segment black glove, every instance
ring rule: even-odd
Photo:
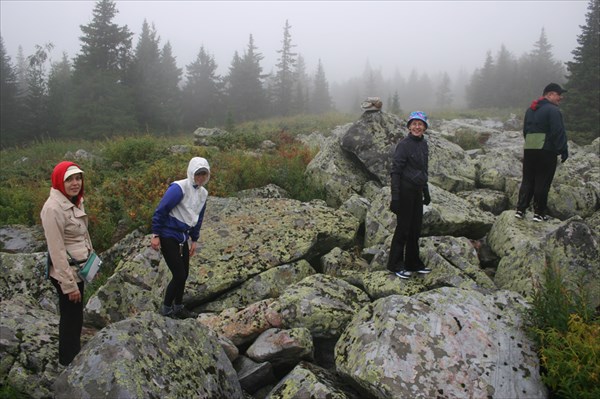
[[[390,211],[397,215],[400,213],[400,200],[392,200],[390,204]]]
[[[561,155],[561,163],[563,163],[568,159],[569,153],[568,155],[568,150],[565,150]]]
[[[423,204],[425,205],[429,205],[431,202],[430,194],[428,189],[426,186],[423,191]]]

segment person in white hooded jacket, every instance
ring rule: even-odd
[[[194,313],[186,309],[183,304],[183,298],[185,286],[189,273],[189,259],[195,252],[205,211],[208,194],[207,190],[203,187],[210,179],[210,166],[206,159],[199,157],[195,157],[190,160],[187,170],[187,178],[173,182],[167,189],[155,211],[152,220],[152,231],[151,246],[155,251],[160,249],[172,274],[172,278],[167,287],[160,313],[165,316],[180,318],[196,317]]]

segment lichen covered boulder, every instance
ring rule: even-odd
[[[339,336],[356,312],[370,301],[369,297],[361,290],[338,278],[319,274],[315,274],[289,287],[279,298],[279,311],[283,320],[283,324],[286,328],[305,327],[310,331],[313,337],[322,338],[331,338]]]
[[[205,327],[193,320],[178,321],[163,317],[153,312],[144,312],[137,316],[113,324],[99,332],[83,349],[68,368],[60,375],[55,384],[56,399],[69,399],[77,397],[144,398],[218,397],[243,398],[243,393],[234,368],[216,339]]]
[[[539,375],[539,363],[533,343],[525,334],[523,312],[527,304],[520,295],[506,291],[500,291],[488,296],[475,291],[452,288],[442,288],[407,297],[395,295],[380,299],[363,308],[350,323],[335,347],[336,370],[352,379],[371,395],[378,398],[441,397],[511,398],[524,397],[544,398],[548,395]]]

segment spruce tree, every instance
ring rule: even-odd
[[[445,108],[450,106],[453,100],[451,90],[450,88],[451,82],[449,75],[445,72],[442,76],[441,80],[436,92],[436,105],[441,108]]]
[[[243,121],[255,119],[262,117],[266,114],[267,107],[265,90],[263,86],[263,80],[266,76],[262,74],[262,69],[260,62],[264,58],[255,45],[252,34],[250,35],[247,48],[242,57],[236,51],[232,60],[227,78],[227,94],[228,106],[230,114],[229,118],[231,123],[235,120],[239,121]]]
[[[160,87],[161,97],[162,101],[160,109],[160,119],[161,125],[168,133],[176,132],[181,126],[182,111],[181,108],[181,91],[179,87],[179,83],[181,79],[182,69],[177,67],[176,60],[172,53],[172,47],[168,41],[161,50],[159,63],[160,69],[159,79],[158,83]]]
[[[332,110],[332,100],[329,91],[329,85],[327,81],[321,59],[319,59],[317,69],[314,80],[314,89],[310,103],[311,105],[311,112],[316,113],[325,113]]]
[[[600,0],[590,0],[586,17],[586,25],[581,27],[582,31],[577,40],[579,45],[572,53],[574,57],[573,61],[567,62],[568,80],[565,88],[569,90],[561,104],[567,130],[583,132],[591,132],[591,137],[598,137],[600,133],[600,26]]]
[[[186,67],[187,73],[187,80],[183,90],[183,122],[185,127],[194,129],[198,127],[210,127],[225,119],[226,113],[223,109],[223,100],[222,96],[223,84],[219,75],[216,74],[217,66],[212,56],[202,46],[195,61],[190,64]]]
[[[280,56],[276,65],[277,69],[273,80],[272,93],[271,92],[274,109],[277,115],[289,115],[292,111],[292,102],[295,79],[294,69],[296,62],[296,54],[291,50],[296,46],[292,44],[291,31],[291,26],[286,19],[284,30],[281,50],[276,51]]]
[[[144,19],[141,35],[135,50],[130,71],[130,80],[133,90],[135,102],[136,119],[139,125],[146,131],[151,131],[163,126],[161,119],[161,109],[162,97],[161,84],[162,78],[160,72],[161,72],[159,42],[154,25],[150,26]]]
[[[68,103],[68,99],[72,89],[72,71],[71,64],[66,53],[63,53],[61,61],[53,63],[51,67],[48,79],[48,135],[54,138],[59,137],[64,126],[65,120],[65,113]]]
[[[548,83],[553,82],[561,84],[565,83],[565,69],[562,63],[555,60],[552,51],[552,46],[548,41],[546,36],[545,29],[542,28],[539,39],[534,44],[533,50],[524,57],[519,63],[519,80],[518,84],[519,92],[519,102],[523,103],[527,103],[538,96],[542,94],[543,89]]]
[[[44,46],[36,45],[34,54],[28,57],[28,61],[29,67],[27,73],[27,80],[28,86],[27,93],[24,104],[24,111],[28,118],[23,118],[23,135],[22,139],[29,140],[36,138],[40,138],[48,135],[48,95],[46,75],[46,64],[48,60],[49,53],[53,48],[53,44],[49,43]]]
[[[18,113],[19,104],[17,94],[18,93],[16,72],[12,65],[10,57],[7,53],[4,44],[3,39],[0,35],[0,120],[1,118],[0,131],[1,145],[3,148],[15,144],[19,134],[17,130],[19,122],[18,117]]]
[[[301,54],[298,54],[294,74],[295,85],[293,97],[292,112],[295,114],[306,114],[309,110],[309,90],[310,82],[306,70],[306,65],[304,59]]]
[[[486,108],[494,106],[494,88],[495,64],[490,51],[487,51],[486,58],[484,65],[481,69],[476,69],[472,76],[469,84],[466,89],[466,96],[469,107],[474,108]]]
[[[80,53],[75,57],[73,76],[73,91],[68,109],[66,126],[70,133],[77,136],[100,137],[131,131],[138,128],[135,118],[133,93],[129,84],[128,68],[131,62],[131,47],[132,35],[127,26],[119,26],[112,22],[117,13],[115,2],[111,0],[99,0],[94,7],[92,23],[80,26],[83,34],[80,38],[82,44]]]

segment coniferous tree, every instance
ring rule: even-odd
[[[51,137],[59,137],[64,125],[65,112],[68,104],[68,100],[72,87],[72,71],[70,62],[66,53],[63,53],[61,61],[52,64],[48,79],[48,135]]]
[[[280,56],[276,65],[277,69],[274,78],[272,82],[271,93],[274,109],[277,115],[289,115],[292,111],[292,103],[295,80],[294,68],[296,63],[296,54],[291,50],[295,47],[292,43],[289,21],[286,19],[284,30],[281,50],[276,51]]]
[[[99,0],[94,7],[92,23],[80,26],[83,34],[80,38],[82,44],[80,54],[75,57],[73,76],[73,92],[70,98],[66,127],[73,134],[83,134],[92,137],[97,137],[130,131],[137,128],[132,90],[128,84],[128,71],[131,61],[131,47],[132,35],[127,26],[119,26],[112,22],[117,13],[115,2],[111,0]]]
[[[133,90],[135,101],[136,118],[139,125],[146,131],[152,130],[162,125],[160,108],[162,103],[161,78],[160,74],[161,70],[160,60],[159,41],[154,25],[150,26],[144,19],[141,35],[135,50],[130,71],[130,80]]]
[[[160,55],[159,66],[160,64],[159,83],[162,101],[160,109],[160,118],[161,126],[168,132],[175,132],[181,125],[181,119],[182,115],[181,106],[181,91],[179,87],[179,83],[181,79],[182,70],[177,67],[176,60],[172,53],[172,47],[168,41],[163,47]]]
[[[600,133],[600,65],[599,61],[600,57],[600,0],[590,0],[586,17],[586,25],[581,26],[582,31],[577,40],[579,45],[573,51],[573,61],[567,62],[568,80],[566,86],[567,92],[561,106],[564,110],[565,124],[568,130],[587,132],[592,132],[593,137],[598,137]]]
[[[481,108],[492,107],[494,103],[493,81],[495,73],[495,66],[493,58],[490,51],[488,51],[484,65],[481,69],[477,69],[473,74],[470,82],[466,90],[467,101],[469,106],[472,108]]]
[[[46,63],[53,45],[49,43],[44,46],[36,45],[34,54],[28,57],[28,62],[29,66],[27,76],[28,89],[24,104],[24,111],[27,116],[23,121],[23,135],[22,139],[27,140],[42,137],[48,135],[48,96],[46,74]]]
[[[263,83],[265,77],[262,73],[262,68],[259,63],[264,58],[255,45],[252,34],[250,35],[248,46],[242,57],[236,52],[232,61],[227,79],[227,89],[229,108],[231,114],[231,118],[243,121],[260,118],[264,116],[268,107],[266,103],[267,99]]]
[[[16,60],[16,68],[15,66],[16,73],[17,91],[17,95],[22,101],[26,97],[28,88],[27,77],[28,71],[28,67],[27,58],[24,54],[22,46],[19,45],[18,48]]]
[[[519,101],[523,103],[527,103],[540,94],[545,86],[551,82],[562,84],[565,82],[565,69],[562,63],[555,60],[551,50],[552,46],[548,41],[546,36],[545,29],[542,28],[538,41],[534,43],[534,47],[532,51],[524,56],[519,63],[518,83],[519,93]]]
[[[517,67],[516,62],[512,54],[502,44],[496,59],[495,67],[492,74],[490,89],[492,94],[490,105],[496,107],[507,107],[514,106],[518,101],[517,94],[518,90],[517,71]]]
[[[332,100],[329,91],[329,87],[322,64],[321,59],[319,59],[317,69],[314,80],[314,89],[310,103],[311,105],[311,112],[316,113],[324,113],[328,112],[332,110]]]
[[[453,98],[451,91],[451,81],[448,73],[444,72],[442,76],[441,80],[436,92],[436,105],[441,108],[449,107],[451,105]]]
[[[400,104],[400,99],[398,91],[396,90],[393,95],[390,104],[389,111],[394,114],[398,116],[402,116],[402,112]]]
[[[222,108],[223,101],[222,94],[223,85],[220,76],[216,74],[217,66],[214,60],[214,57],[207,53],[202,45],[195,61],[187,66],[187,81],[183,89],[183,98],[184,102],[183,111],[183,119],[185,127],[192,128],[213,126],[220,120],[224,119],[225,113]]]
[[[305,61],[301,54],[298,54],[296,61],[296,65],[294,73],[295,85],[293,100],[292,111],[296,114],[304,114],[309,112],[309,92],[310,80],[307,74]]]
[[[1,121],[0,126],[1,147],[6,147],[14,144],[19,136],[18,127],[18,113],[19,104],[17,95],[18,91],[16,73],[9,56],[6,51],[2,37],[0,35],[0,117]]]

